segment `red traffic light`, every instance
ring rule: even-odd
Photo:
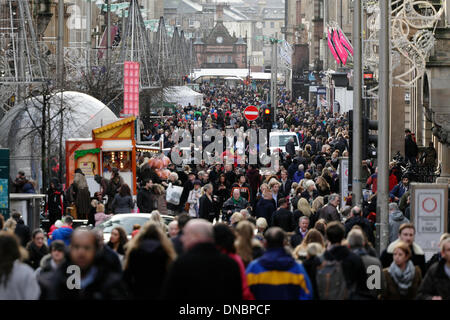
[[[264,111],[265,114],[268,115],[269,115],[271,111],[270,110],[269,108],[266,108]]]

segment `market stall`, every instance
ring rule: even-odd
[[[111,178],[113,168],[117,168],[124,181],[129,185],[133,195],[136,195],[136,152],[147,152],[157,154],[161,153],[161,147],[159,143],[155,146],[136,145],[135,134],[135,117],[129,117],[92,130],[92,137],[83,139],[70,139],[66,140],[66,168],[67,185],[70,185],[73,181],[75,169],[80,168],[83,172],[88,182],[89,188],[92,196],[101,186],[93,179],[97,174],[107,179]]]

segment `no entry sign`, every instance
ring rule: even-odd
[[[259,111],[257,107],[255,106],[249,106],[245,108],[244,113],[244,117],[249,121],[253,121],[257,119],[259,115]]]

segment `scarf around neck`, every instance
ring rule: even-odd
[[[405,270],[402,271],[395,262],[392,262],[391,266],[389,268],[389,272],[399,289],[400,294],[405,295],[410,287],[411,287],[415,274],[415,268],[411,260],[409,260],[406,266]]]

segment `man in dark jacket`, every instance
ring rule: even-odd
[[[26,246],[31,239],[31,232],[30,228],[26,225],[25,224],[20,213],[16,212],[12,213],[12,217],[17,223],[14,233],[19,237],[21,245],[25,248]]]
[[[49,189],[47,191],[47,196],[46,211],[48,212],[49,224],[52,225],[59,219],[64,215],[64,193],[58,179],[52,177]]]
[[[363,231],[366,235],[368,241],[374,244],[375,242],[374,232],[372,224],[370,221],[362,216],[362,211],[360,207],[356,206],[351,209],[350,216],[348,220],[347,219],[345,223],[346,237],[352,228],[356,225],[360,226]]]
[[[326,234],[327,239],[330,243],[330,247],[328,249],[323,255],[323,259],[329,261],[335,260],[341,262],[343,272],[349,294],[349,299],[360,299],[359,293],[366,291],[366,271],[361,257],[352,252],[347,246],[340,245],[345,235],[345,229],[341,222],[333,221],[327,225]],[[321,294],[319,291],[319,298]]]
[[[292,212],[288,210],[288,206],[289,204],[287,200],[285,198],[281,198],[278,202],[279,204],[279,208],[272,216],[272,221],[271,225],[275,227],[279,227],[285,231],[285,232],[289,232],[293,231],[294,227],[294,217]]]
[[[288,177],[288,172],[285,170],[284,169],[281,173],[281,179],[279,192],[279,196],[282,197],[286,197],[290,195],[292,184],[292,179],[291,181]]]
[[[292,159],[295,155],[295,146],[294,139],[295,138],[291,137],[285,147],[286,152],[289,154]]]
[[[290,243],[292,248],[296,248],[299,244],[300,245],[303,240],[308,232],[308,228],[310,220],[307,216],[301,216],[299,220],[298,225],[299,226],[295,228],[295,234],[291,236]]]
[[[408,161],[412,164],[414,165],[416,164],[416,160],[418,153],[418,148],[416,143],[412,138],[412,134],[410,130],[406,128],[405,133],[405,156],[407,160]]]
[[[186,224],[189,222],[190,218],[188,214],[184,213],[183,213],[176,217],[178,218],[177,219],[179,231],[177,235],[171,239],[172,242],[175,250],[177,254],[177,256],[179,256],[184,252],[183,247],[183,245],[181,239],[183,234],[183,230]]]
[[[176,260],[169,271],[164,287],[162,297],[165,300],[181,300],[186,299],[200,301],[242,300],[242,292],[241,277],[238,265],[235,261],[218,251],[214,244],[213,227],[211,223],[201,219],[195,219],[188,222],[184,229],[182,239],[185,253]]]
[[[449,238],[442,241],[441,246],[441,253],[442,259],[431,266],[427,272],[421,285],[418,292],[417,299],[430,300],[450,300],[450,240]]]
[[[319,210],[319,219],[325,219],[327,223],[331,222],[332,221],[341,221],[341,218],[339,213],[337,210],[337,206],[339,205],[340,199],[338,194],[331,194],[328,199],[328,204]]]
[[[50,273],[48,277],[40,277],[41,292],[41,299],[46,300],[100,300],[123,299],[125,298],[126,289],[122,281],[122,274],[111,267],[111,264],[105,262],[104,256],[97,237],[95,231],[80,228],[73,232],[72,242],[70,246],[70,252],[65,261],[54,273]]]
[[[275,202],[269,189],[263,194],[263,198],[261,198],[258,202],[256,206],[255,214],[257,218],[261,217],[266,219],[267,224],[270,226],[272,221],[272,216],[275,211],[276,211],[276,207]]]
[[[152,191],[151,191],[153,184],[152,180],[149,179],[145,181],[145,186],[139,190],[138,194],[137,195],[137,205],[139,209],[140,213],[150,213],[155,209],[154,204],[154,197]]]

